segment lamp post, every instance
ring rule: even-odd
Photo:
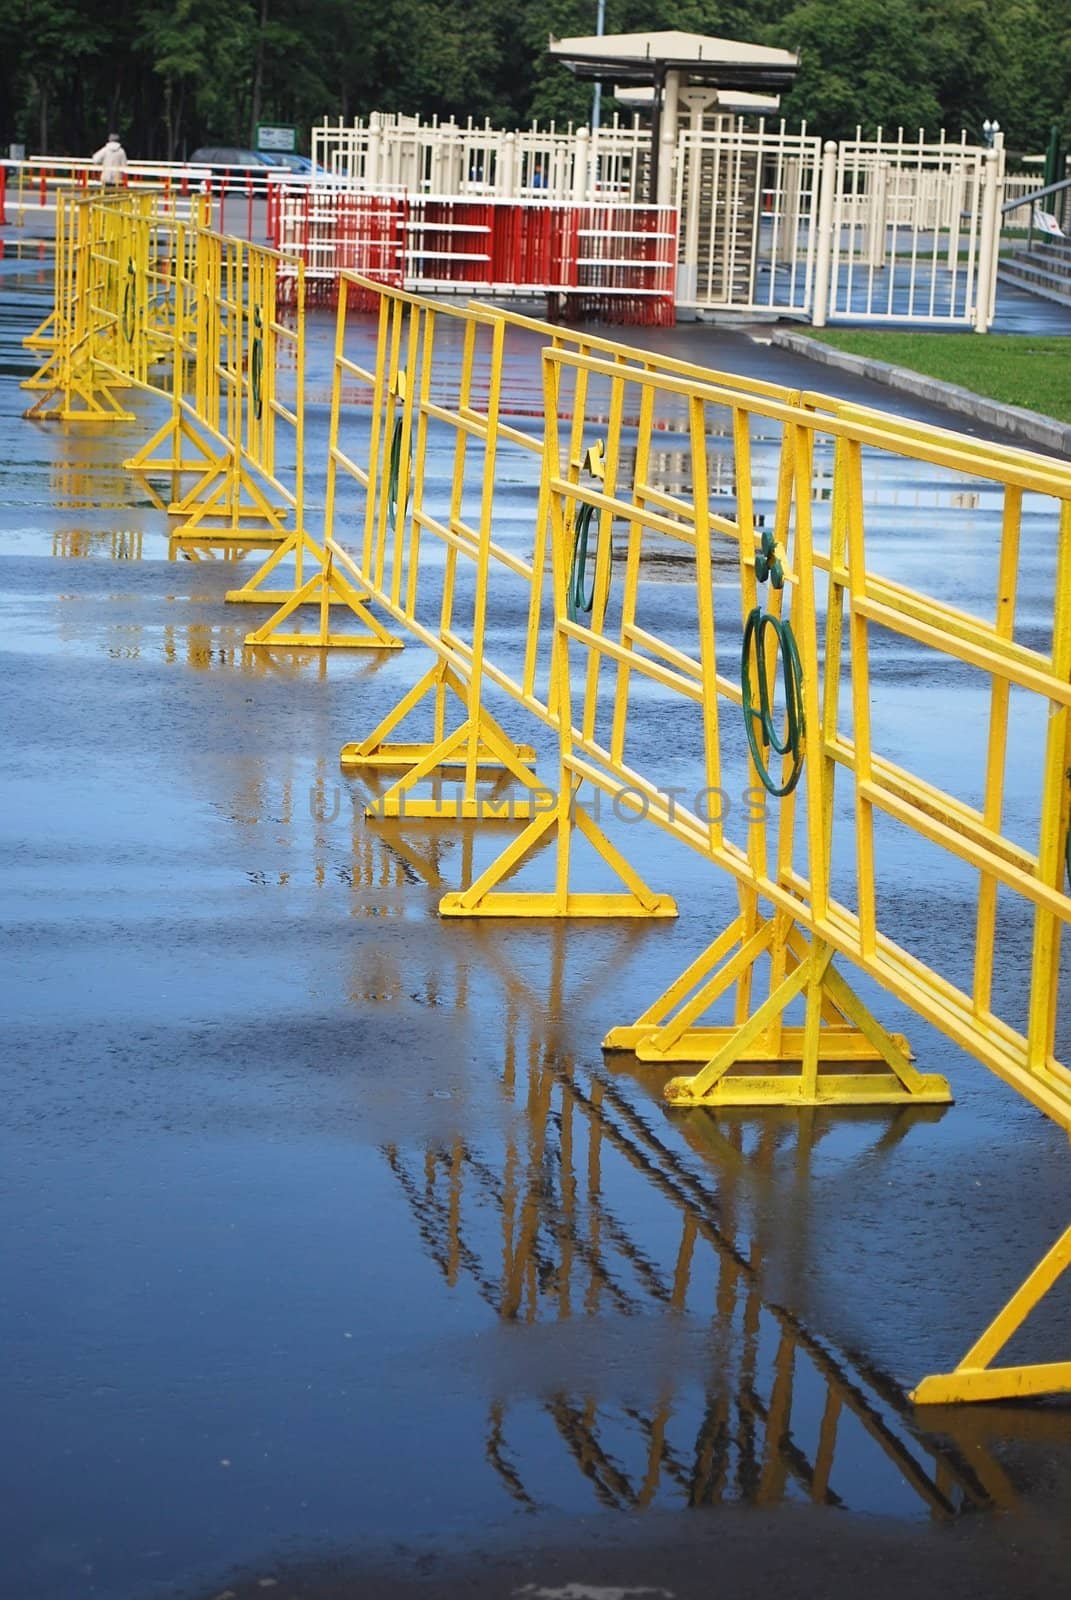
[[[992,148],[995,142],[996,135],[1000,132],[1000,126],[999,121],[986,118],[982,125],[982,131],[983,141],[987,148]]]
[[[596,79],[594,87],[591,126],[592,136],[597,135],[600,124],[601,102],[601,80]],[[602,37],[604,33],[605,19],[605,0],[598,0],[596,26],[596,37]]]

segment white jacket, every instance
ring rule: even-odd
[[[125,150],[117,140],[110,140],[93,155],[92,161],[101,166],[103,183],[118,183],[127,164],[127,158]]]

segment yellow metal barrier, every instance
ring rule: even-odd
[[[172,320],[179,306],[169,277],[175,237],[181,230],[173,204],[164,205],[161,195],[123,192],[89,199],[60,193],[57,201],[53,311],[25,342],[28,347],[49,352],[42,368],[23,386],[42,393],[26,415],[38,418],[110,422],[134,420],[115,397],[117,389],[154,387],[152,368],[169,353]]]
[[[177,270],[192,273],[192,282],[176,280],[176,299],[192,308],[192,315],[176,318],[172,368],[171,417],[127,466],[144,474],[193,472],[195,482],[167,507],[185,519],[172,536],[178,541],[223,538],[231,545],[288,539],[285,516],[293,515],[295,532],[303,526],[303,460],[296,446],[292,489],[275,470],[277,428],[282,421],[303,445],[303,367],[304,325],[303,276],[296,262],[296,329],[293,335],[298,379],[292,408],[284,404],[277,393],[277,343],[290,335],[277,313],[277,253],[197,227],[192,250],[178,255]],[[183,460],[178,454],[158,455],[158,450],[180,451],[187,445],[196,453]]]
[[[349,353],[346,299],[366,281],[343,276],[333,362],[325,534],[319,544],[303,528],[304,311],[299,262],[295,325],[278,316],[278,255],[178,224],[164,275],[149,210],[99,202],[69,207],[57,251],[57,307],[36,415],[119,415],[112,388],[150,384],[154,355],[171,347],[172,416],[133,465],[198,478],[175,505],[190,517],[183,533],[236,546],[272,536],[295,557],[296,583],[252,643],[399,645],[373,607],[431,652],[433,664],[369,736],[343,748],[344,766],[398,775],[373,809],[383,816],[520,820],[525,825],[494,864],[439,908],[453,916],[672,916],[672,901],[651,891],[578,799],[583,787],[652,822],[736,880],[738,916],[635,1022],[611,1031],[604,1046],[689,1075],[669,1077],[665,1096],[675,1106],[946,1103],[946,1080],[916,1067],[905,1039],[886,1030],[834,965],[843,959],[970,1053],[1063,1127],[1071,1131],[1071,1073],[1056,1052],[1061,943],[1071,906],[1065,883],[1071,800],[1071,469],[1024,451],[998,448],[816,395],[744,382],[482,309],[444,307],[384,289],[373,366]],[[937,595],[943,575],[936,554],[913,583],[875,556],[864,509],[869,465],[879,457],[979,479],[1001,498],[1002,525],[987,616]],[[874,705],[890,675],[921,656],[984,695],[984,772],[973,788],[921,772],[885,735]],[[944,970],[938,948],[907,949],[882,838],[889,825],[976,884],[972,971]],[[919,1401],[990,1398],[1071,1388],[1071,1363],[994,1367],[1006,1343],[1071,1261],[1070,1228],[952,1374],[919,1385]],[[1026,503],[1050,519],[1051,612],[1024,618],[1019,606]],[[504,405],[508,334],[543,339],[543,385],[529,427]],[[535,752],[487,708],[496,693],[557,744],[557,790],[538,781]],[[759,430],[779,441],[776,507],[769,528],[755,515],[753,441]],[[578,833],[625,884],[623,895],[575,892],[570,878]],[[1009,914],[1031,946],[1029,983],[1012,988],[999,982],[998,929]],[[651,470],[666,417],[685,439],[690,481],[676,488]],[[553,843],[553,888],[537,895],[504,887],[530,854]],[[712,492],[707,441],[717,431],[731,439],[731,504]],[[346,490],[363,497],[363,529],[356,556],[339,541]],[[816,452],[829,456],[829,529],[815,531]],[[637,739],[635,706],[656,689],[659,740]],[[669,554],[680,577],[669,605],[645,574]],[[296,373],[293,405],[279,398],[279,344],[289,344]],[[319,603],[318,634],[288,631],[294,610]],[[344,603],[364,631],[335,635],[327,608]],[[412,715],[431,718],[430,738],[396,738]],[[460,773],[455,799],[425,789],[449,771]],[[277,424],[295,441],[292,470],[279,463]],[[273,563],[235,597],[263,599]],[[501,510],[520,493],[526,514]]]
[[[117,261],[126,251],[129,259],[139,248],[139,232],[131,205],[125,199],[95,204],[61,195],[57,200],[55,254],[55,298],[52,318],[32,335],[32,346],[50,351],[41,367],[22,387],[39,392],[39,397],[24,414],[30,419],[94,421],[133,420],[113,392],[133,381],[119,366],[141,342],[135,338],[124,352],[121,322],[126,285],[117,272]]]
[[[533,768],[535,752],[512,737],[484,705],[485,680],[529,710],[545,710],[550,691],[535,648],[546,555],[538,514],[540,439],[503,420],[501,413],[505,325],[478,311],[436,305],[396,290],[382,294],[374,371],[362,366],[345,353],[348,295],[364,281],[347,277],[341,286],[331,419],[326,525],[333,528],[341,483],[348,477],[364,490],[364,525],[358,567],[379,607],[434,653],[434,663],[369,737],[342,749],[343,766],[393,769],[401,774],[375,805],[379,816],[502,816],[502,797],[481,795],[478,784],[490,772],[521,788],[507,797],[506,815],[526,818],[540,787]],[[492,535],[506,460],[528,486],[534,548],[506,547]],[[525,644],[508,665],[491,663],[486,652],[489,594],[493,583],[499,605],[520,616]],[[342,382],[366,386],[370,401],[362,440],[367,468],[343,444]],[[421,743],[391,739],[425,701],[432,706],[431,738]],[[413,793],[448,768],[463,773],[456,799]],[[451,698],[461,704],[462,720],[451,729],[447,712]]]

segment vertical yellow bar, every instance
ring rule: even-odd
[[[803,695],[807,748],[822,751],[821,704],[818,683],[819,666],[811,510],[811,486],[813,467],[813,435],[804,412],[799,413],[799,421],[791,425],[795,429],[796,509],[795,565],[798,581],[792,600],[793,623],[798,609],[798,629],[794,625],[803,673]],[[813,916],[820,924],[828,914],[830,879],[829,861],[825,854],[822,821],[824,810],[823,766],[820,759],[805,763],[804,781],[806,786],[808,866]]]
[[[703,695],[702,711],[705,784],[710,792],[721,788],[720,744],[715,621],[713,605],[713,577],[706,433],[706,407],[700,398],[691,396],[688,402],[691,457],[699,654]],[[724,842],[724,813],[720,803],[715,814],[707,804],[709,848],[721,848]],[[750,475],[737,481],[739,494],[743,497],[743,517],[746,524],[752,523]]]
[[[610,580],[612,576],[612,537],[613,513],[601,508],[598,512],[598,540],[596,553],[593,604],[589,627],[600,639],[604,632]],[[624,404],[625,381],[616,377],[611,380],[611,395],[607,431],[603,493],[616,498],[621,449],[621,433]],[[588,653],[585,694],[582,716],[582,737],[590,741],[595,735],[602,662],[601,652],[593,650]]]
[[[634,648],[629,632],[636,619],[643,539],[643,511],[647,503],[643,491],[648,481],[656,392],[653,384],[639,384],[638,426],[631,500],[637,514],[630,518],[622,605],[621,644],[630,655]],[[631,681],[631,669],[626,661],[619,661],[617,670],[610,747],[613,763],[620,765],[624,760]]]
[[[1066,840],[1071,819],[1071,785],[1068,774],[1071,763],[1071,713],[1066,706],[1050,703],[1045,756],[1037,871],[1038,881],[1057,890],[1063,885]],[[1055,912],[1038,906],[1035,915],[1027,1044],[1027,1066],[1033,1073],[1046,1069],[1054,1046],[1062,922]],[[1052,657],[1052,672],[1061,683],[1071,681],[1071,500],[1061,500],[1056,565]]]
[[[383,444],[383,411],[386,397],[392,303],[384,292],[380,299],[377,331],[374,375],[369,428],[368,473],[365,514],[365,530],[363,552],[363,571],[373,583],[379,584],[380,562],[379,554],[382,496],[379,490],[380,466]],[[334,378],[336,384],[340,381],[341,371],[339,364],[344,356],[347,276],[343,273],[340,277],[339,313],[336,337],[336,367]],[[338,434],[336,426],[334,444],[338,449]]]
[[[855,440],[847,442],[843,462],[847,475],[847,534],[850,594],[852,601],[849,629],[854,753],[857,881],[861,951],[865,957],[871,957],[876,947],[876,909],[873,840],[873,805],[859,793],[859,784],[871,782],[872,772],[868,622],[853,603],[866,597],[867,585],[862,478],[862,448]]]
[[[466,750],[465,799],[475,798],[480,734],[479,717],[481,711],[487,602],[490,573],[490,549],[492,532],[502,373],[502,362],[504,327],[497,319],[490,327],[491,357],[488,390],[486,433],[480,515],[479,542],[475,580],[472,656],[468,695],[469,732]],[[470,360],[463,386],[466,408],[471,404],[472,369]],[[476,324],[470,323],[466,330],[466,338],[471,333],[475,349]]]
[[[830,569],[826,615],[823,702],[824,741],[821,756],[825,769],[823,829],[824,846],[828,859],[832,859],[834,814],[837,764],[828,749],[838,738],[843,649],[845,579],[844,572],[847,559],[848,502],[847,487],[848,476],[847,443],[843,437],[837,437],[834,443],[833,480],[829,561]]]
[[[999,833],[1002,821],[1010,695],[1010,682],[995,673],[991,678],[990,715],[986,764],[984,818],[986,827]],[[1005,485],[995,624],[996,632],[1001,639],[1010,641],[1014,636],[1022,507],[1022,490]],[[991,1003],[997,902],[997,881],[992,874],[983,873],[980,878],[976,923],[973,1000],[976,1015],[987,1014]]]
[[[341,274],[339,283],[334,350],[331,375],[324,523],[324,541],[335,539],[335,503],[341,403],[342,380],[349,282],[346,274]],[[368,533],[372,511],[372,490],[370,481],[366,505],[366,561],[368,554]],[[369,466],[370,474],[375,471],[375,431],[373,426]]]
[[[419,385],[411,383],[411,387],[418,391],[415,396],[416,414],[416,433],[414,445],[413,494],[405,604],[407,616],[415,617],[418,603],[421,548],[421,517],[423,513],[428,432],[429,407],[432,399],[432,375],[434,370],[437,321],[434,316],[423,317],[423,333],[419,362]]]

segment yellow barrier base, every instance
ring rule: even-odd
[[[438,773],[463,770],[466,774],[497,775],[511,778],[531,795],[544,792],[532,767],[537,756],[533,748],[517,744],[483,706],[475,715],[467,715],[454,732],[446,733],[447,696],[455,697],[468,712],[469,688],[450,666],[440,661],[431,667],[365,740],[344,745],[340,753],[340,764],[346,769],[401,768],[404,774],[365,811],[369,817],[450,820],[526,820],[537,813],[533,798],[479,798],[466,781],[466,793],[450,800],[414,798],[412,790]],[[434,696],[434,728],[431,742],[388,742],[388,738],[428,696]]]
[[[565,918],[669,918],[678,916],[675,900],[648,887],[589,815],[575,806],[575,786],[554,801],[552,811],[543,810],[468,889],[446,895],[439,903],[439,915],[446,917]],[[626,893],[574,892],[568,888],[574,841],[574,827],[625,886]],[[554,889],[548,892],[494,891],[499,884],[507,881],[530,855],[556,841],[558,847]]]
[[[174,413],[134,456],[124,461],[125,470],[138,474],[144,482],[157,509],[168,511],[181,502],[179,491],[181,477],[196,474],[201,479],[210,470],[221,470],[210,445],[202,439],[184,416]],[[171,495],[165,499],[151,483],[151,476],[171,476]],[[184,455],[184,444],[191,445],[196,454],[192,456]],[[166,447],[170,453],[163,457],[157,452]]]
[[[325,551],[304,529],[292,530],[282,543],[270,542],[271,553],[246,584],[240,588],[228,591],[224,599],[229,603],[248,603],[269,604],[277,607],[286,605],[303,585],[301,574],[303,561],[306,555],[311,556],[320,571],[326,564]],[[295,559],[295,577],[290,587],[285,589],[264,588],[264,581],[290,557]],[[338,597],[332,592],[326,597],[331,604],[339,603]],[[367,593],[361,593],[359,597],[362,601],[368,598]]]
[[[59,342],[59,335],[55,328],[57,313],[55,307],[33,332],[25,336],[22,341],[23,347],[32,350],[50,350],[56,347]]]
[[[668,1103],[679,1106],[942,1104],[953,1099],[946,1079],[937,1074],[923,1074],[914,1069],[906,1039],[886,1032],[831,964],[832,948],[818,940],[810,944],[790,919],[780,914],[771,919],[738,917],[635,1023],[612,1030],[602,1042],[607,1051],[631,1051],[643,1062],[666,1065],[681,1062],[704,1063],[695,1075],[671,1078],[662,1091]],[[735,985],[739,1023],[725,1027],[694,1026],[704,1012]],[[755,963],[765,957],[771,968],[768,998],[748,1016]],[[785,1009],[797,997],[805,1000],[805,1021],[802,1027],[786,1026],[782,1020]],[[779,1066],[782,1070],[760,1074],[735,1071],[748,1062]]]
[[[281,561],[288,550],[300,555],[309,554],[317,564],[315,574],[291,592],[281,594],[282,604],[260,627],[246,636],[245,643],[251,647],[401,649],[404,643],[384,627],[365,604],[367,592],[356,587],[336,569],[332,550],[319,546],[304,530],[288,538],[260,569],[245,590],[227,592],[227,600],[263,600],[271,597],[257,586]],[[286,631],[283,626],[300,607],[318,605],[321,624],[316,632]],[[333,630],[330,621],[332,604],[346,607],[364,627],[365,632],[350,633]]]
[[[996,1367],[990,1365],[1071,1263],[1071,1228],[1066,1230],[952,1373],[924,1378],[910,1396],[919,1405],[1020,1398],[1071,1391],[1071,1361]]]
[[[265,539],[272,532],[281,543],[291,534],[281,519],[286,509],[271,504],[246,466],[227,451],[211,459],[198,481],[180,500],[168,505],[169,514],[186,516],[187,520],[174,529],[172,537],[178,539],[216,535],[230,542],[245,539]]]
[[[135,421],[135,415],[124,408],[112,391],[115,386],[95,380],[91,372],[64,371],[61,355],[57,350],[32,377],[22,382],[20,387],[29,391],[40,391],[40,398],[23,412],[24,419],[93,422]]]

